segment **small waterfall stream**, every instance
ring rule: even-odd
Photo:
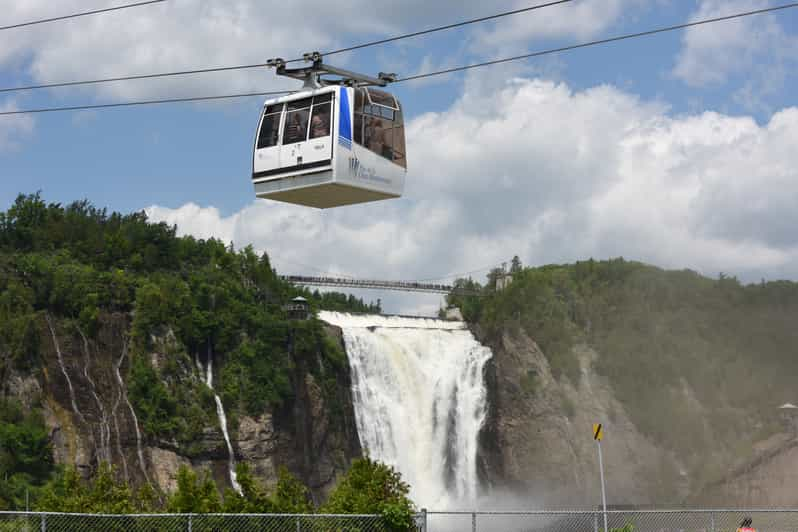
[[[479,344],[463,322],[397,317],[355,315],[324,311],[319,313],[319,319],[342,328],[352,375],[353,400],[358,431],[362,446],[372,458],[395,467],[411,488],[411,497],[420,506],[446,509],[473,504],[478,495],[477,457],[479,433],[487,415],[487,396],[483,376],[484,365],[492,356],[490,349]]]
[[[241,494],[242,490],[240,485],[237,480],[237,475],[235,469],[235,460],[234,453],[227,427],[227,421],[223,405],[219,395],[215,393],[213,386],[213,354],[209,348],[208,353],[207,364],[205,370],[205,383],[214,393],[214,397],[216,405],[217,414],[226,444],[228,450],[229,462],[229,475],[231,484],[233,488],[237,493]]]
[[[124,399],[127,405],[132,417],[136,435],[137,453],[140,468],[148,484],[150,481],[146,468],[142,446],[142,438],[137,416],[133,407],[128,398],[125,385],[120,372],[120,368],[122,364],[127,357],[128,351],[128,346],[126,342],[123,345],[121,356],[114,365],[114,369],[119,388],[120,393]]]

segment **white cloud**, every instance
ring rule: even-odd
[[[155,207],[149,210],[151,217],[177,223],[182,231],[203,236],[212,234],[270,251],[280,269],[311,272],[305,265],[330,272],[375,278],[400,279],[428,278],[505,261],[515,254],[534,264],[623,256],[675,268],[690,267],[713,275],[720,271],[750,276],[787,275],[798,278],[798,165],[798,108],[783,109],[762,127],[751,118],[709,113],[672,117],[662,104],[646,102],[609,85],[574,93],[567,85],[538,80],[515,79],[498,91],[469,84],[461,98],[444,112],[422,115],[408,126],[410,168],[405,199],[325,211],[259,201],[227,218],[214,209],[189,205],[173,210]],[[408,297],[395,304],[407,311],[413,302]]]
[[[743,18],[710,25],[690,28],[684,34],[682,47],[673,70],[674,75],[692,87],[721,86],[735,76],[745,74],[745,80],[734,96],[735,101],[750,110],[769,111],[764,102],[770,96],[779,92],[784,86],[786,74],[796,63],[795,58],[798,53],[798,39],[786,32],[779,22],[778,13]],[[691,20],[716,17],[768,7],[773,3],[767,0],[702,0]]]
[[[396,2],[365,0],[342,0],[334,3],[305,0],[265,3],[255,0],[172,0],[164,3],[4,32],[0,36],[0,68],[15,74],[26,75],[37,83],[157,72],[200,67],[260,63],[271,57],[294,58],[306,51],[325,50],[372,39],[493,13],[516,6],[518,0],[501,0],[491,3],[455,0],[405,0],[400,9]],[[214,92],[294,87],[295,83],[277,80],[272,72],[263,69],[146,81],[115,83],[78,89],[88,94],[117,99]],[[531,34],[540,36],[593,34],[619,15],[620,7],[641,0],[584,0],[572,6],[566,18],[560,6],[503,20],[508,32],[491,30],[484,38],[505,43],[514,39],[527,39]],[[16,22],[107,6],[98,1],[62,0],[56,7],[48,0],[12,0],[4,9],[4,21]],[[403,42],[411,50],[424,40]],[[418,70],[418,65],[408,64],[404,74]],[[335,57],[337,62],[351,60],[352,55]],[[357,53],[374,54],[379,48]],[[446,64],[447,59],[441,59],[434,64]],[[75,91],[60,91],[56,94],[69,94]]]

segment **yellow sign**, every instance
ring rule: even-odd
[[[593,424],[593,434],[594,440],[601,441],[602,441],[603,437],[603,425],[601,424]]]

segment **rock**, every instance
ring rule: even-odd
[[[152,479],[163,491],[168,492],[174,491],[177,486],[177,475],[178,471],[181,466],[191,466],[191,462],[187,458],[183,457],[172,451],[158,447],[147,447],[147,453],[149,456],[150,468]]]
[[[238,459],[244,461],[249,464],[255,476],[263,480],[265,485],[269,487],[275,483],[277,478],[277,469],[274,462],[278,444],[278,440],[272,422],[272,417],[269,413],[254,418],[244,415],[240,416],[237,435],[234,445],[238,450]]]

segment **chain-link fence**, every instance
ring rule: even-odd
[[[390,532],[382,517],[375,515],[312,515],[278,514],[262,515],[236,514],[188,514],[112,515],[0,512],[0,532],[224,532]],[[613,532],[735,532],[745,517],[750,517],[757,532],[798,532],[798,510],[685,510],[663,511],[624,511],[614,510],[607,513],[608,528]],[[424,512],[415,517],[416,532],[604,532],[604,515],[599,511],[474,512]]]
[[[377,515],[326,515],[268,514],[260,515],[238,514],[172,514],[126,515],[0,512],[0,532],[209,532],[390,532],[382,517]]]
[[[745,517],[750,517],[757,532],[798,532],[798,510],[722,510],[624,511],[614,510],[607,512],[607,528],[612,532],[735,532]],[[426,532],[604,532],[604,517],[602,511],[540,511],[536,512],[429,512],[426,516]]]

